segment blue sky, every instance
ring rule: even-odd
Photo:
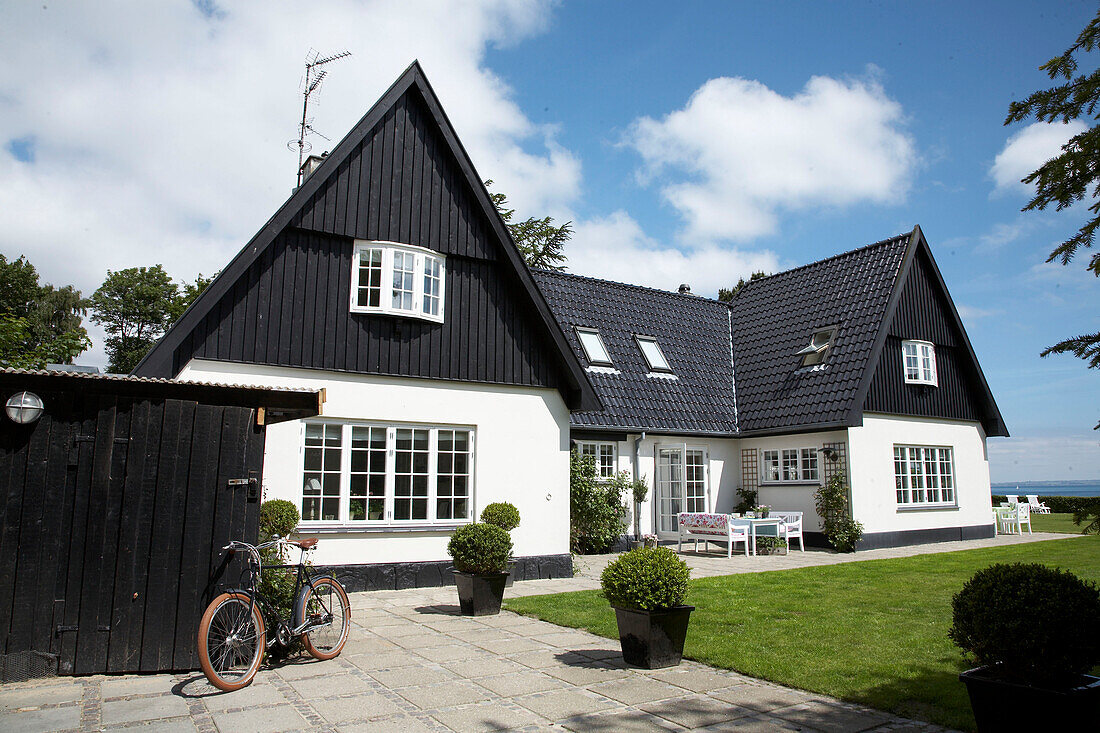
[[[420,59],[480,172],[508,194],[523,216],[549,214],[576,222],[577,235],[566,252],[578,272],[672,289],[684,280],[707,296],[756,267],[774,272],[922,226],[951,290],[1013,437],[989,441],[993,481],[1100,478],[1098,373],[1073,357],[1038,358],[1041,348],[1063,337],[1100,328],[1100,283],[1077,261],[1068,268],[1042,263],[1050,249],[1079,226],[1082,212],[1020,213],[1028,192],[1014,181],[1056,150],[1067,129],[1001,126],[1009,103],[1048,83],[1037,67],[1067,46],[1096,11],[1096,3],[806,3],[416,2],[332,2],[302,12],[296,3],[107,3],[90,9],[18,4],[0,31],[0,56],[20,72],[0,81],[0,206],[8,213],[0,253],[28,255],[47,279],[93,291],[108,269],[161,262],[178,279],[219,269],[282,202],[292,185],[295,156],[285,149],[301,106],[296,86],[307,49],[350,50],[353,56],[334,65],[313,114],[316,128],[337,141],[414,57]],[[104,363],[98,342],[86,360]]]

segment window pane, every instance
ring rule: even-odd
[[[437,258],[429,256],[424,256],[424,265],[423,304],[423,312],[430,315],[439,315],[441,298],[440,293],[442,274],[442,262]]]
[[[702,450],[688,450],[686,458],[686,503],[688,512],[706,512],[706,491],[704,454]]]
[[[767,481],[774,482],[779,480],[779,455],[778,451],[772,450],[767,450],[763,452],[763,461],[762,480]]]
[[[576,329],[576,332],[589,362],[596,364],[611,364],[611,359],[597,331]]]
[[[341,491],[341,455],[342,425],[306,423],[304,433],[302,501],[301,510],[302,521],[336,521],[340,519],[339,506]]]
[[[466,451],[468,431],[460,431],[439,429],[437,439],[436,519],[467,519],[468,489],[468,455]]]
[[[784,449],[782,452],[782,481],[798,481],[798,451],[793,449]]]
[[[358,275],[356,280],[357,290],[357,296],[356,305],[363,307],[379,307],[381,300],[382,262],[382,251],[379,247],[360,250]]]
[[[395,519],[407,519],[422,520],[427,519],[428,473],[428,445],[429,429],[407,429],[403,428],[396,431],[395,465]]]
[[[646,360],[650,370],[670,371],[670,366],[659,345],[655,339],[647,338],[637,337],[637,342]]]
[[[393,255],[393,286],[391,304],[392,308],[398,310],[413,311],[413,305],[415,262],[415,255],[411,253],[395,251]]]
[[[386,429],[382,427],[353,426],[351,438],[351,459],[349,489],[350,503],[350,521],[379,521],[383,519],[386,455]]]
[[[817,450],[812,448],[805,448],[800,450],[802,465],[802,475],[801,477],[803,481],[816,481],[818,478],[818,457]]]

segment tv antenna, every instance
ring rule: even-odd
[[[317,135],[326,140],[329,139],[312,128],[312,118],[308,118],[308,108],[311,96],[319,92],[321,86],[327,75],[327,70],[318,68],[351,55],[350,51],[342,51],[322,58],[316,50],[311,49],[307,54],[305,62],[305,74],[302,85],[303,98],[303,109],[298,138],[288,143],[288,148],[292,150],[297,147],[299,155],[298,162],[297,185],[301,185],[303,178],[302,167],[305,155],[313,149],[307,138],[312,135]]]

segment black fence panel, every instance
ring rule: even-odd
[[[0,655],[7,659],[50,654],[61,674],[148,672],[197,668],[196,631],[205,606],[222,588],[240,585],[242,559],[228,559],[221,549],[231,539],[255,540],[258,529],[258,495],[236,479],[261,479],[265,432],[251,407],[216,405],[180,399],[73,390],[45,391],[37,389],[47,408],[38,421],[22,426],[0,415]]]

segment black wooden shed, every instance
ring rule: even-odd
[[[0,373],[0,404],[27,390],[44,402],[44,413],[34,423],[20,424],[0,413],[0,672],[5,680],[51,673],[76,674],[167,671],[197,668],[195,641],[199,618],[217,588],[238,583],[240,567],[226,566],[222,548],[231,538],[256,538],[266,424],[319,414],[324,394],[318,392],[75,373],[2,369]]]

